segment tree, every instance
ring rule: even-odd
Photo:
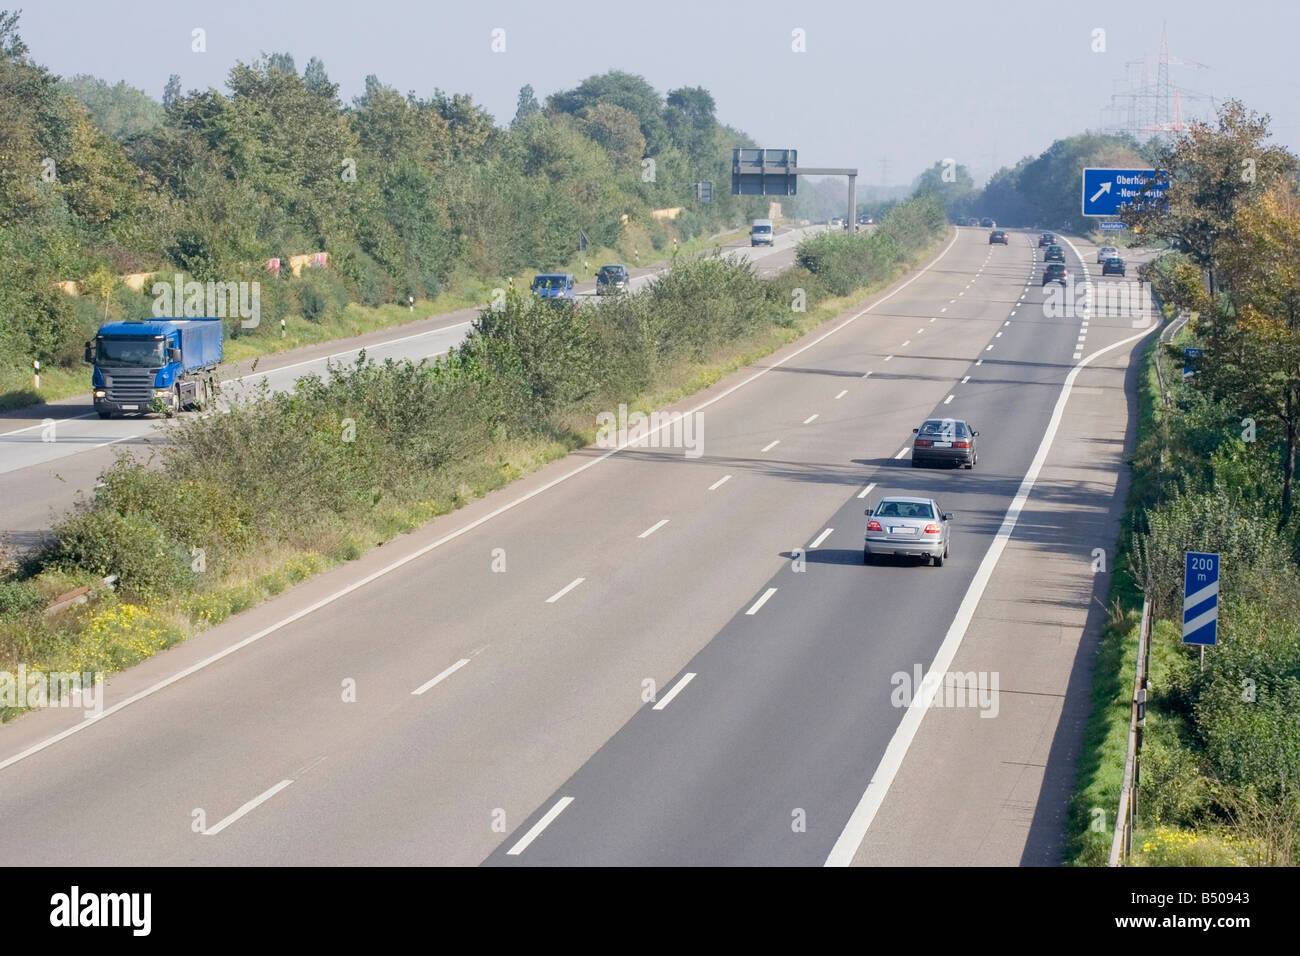
[[[333,101],[337,96],[338,86],[330,81],[323,61],[313,55],[304,71],[304,85],[309,91]]]
[[[598,103],[585,109],[581,118],[581,128],[584,133],[607,151],[616,168],[624,172],[636,170],[645,154],[646,142],[636,116],[627,110],[609,103]]]
[[[181,80],[178,74],[172,73],[169,77],[164,88],[162,103],[164,109],[170,109],[176,106],[182,95],[182,89]]]
[[[637,117],[649,151],[653,156],[672,144],[664,116],[664,104],[661,97],[643,77],[619,71],[610,71],[604,74],[588,77],[573,90],[558,92],[547,98],[547,110],[578,116],[586,109],[600,103],[608,103],[627,110]]]
[[[540,112],[541,108],[535,95],[533,87],[529,84],[525,84],[519,91],[516,114],[512,122],[512,128],[523,123],[531,116]]]
[[[1281,147],[1267,145],[1269,117],[1247,110],[1241,102],[1232,99],[1219,108],[1216,124],[1192,123],[1189,133],[1158,149],[1156,160],[1159,168],[1169,170],[1170,182],[1166,194],[1167,210],[1152,206],[1125,209],[1122,221],[1148,236],[1167,241],[1176,249],[1186,254],[1206,272],[1209,293],[1214,296],[1216,287],[1214,267],[1217,243],[1231,236],[1240,203],[1263,194],[1284,176],[1295,176],[1298,160]]]
[[[1208,350],[1198,386],[1220,400],[1228,399],[1259,424],[1259,440],[1279,445],[1282,482],[1280,525],[1286,525],[1292,513],[1298,435],[1300,431],[1300,266],[1295,255],[1300,247],[1300,199],[1290,184],[1279,183],[1256,201],[1240,204],[1218,242],[1211,266],[1219,271],[1223,291],[1215,303],[1221,333]]]

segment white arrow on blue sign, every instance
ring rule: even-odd
[[[1168,183],[1168,171],[1149,169],[1084,168],[1082,180],[1082,214],[1086,216],[1110,217],[1118,215],[1124,205],[1136,202],[1146,205],[1157,204],[1163,201],[1163,195]],[[1144,187],[1154,182],[1153,186],[1144,193]]]
[[[1187,552],[1185,556],[1185,574],[1182,643],[1206,646],[1215,646],[1217,642],[1217,626],[1219,583],[1219,554]]]

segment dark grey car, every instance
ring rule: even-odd
[[[913,430],[915,435],[912,453],[912,468],[929,462],[964,466],[970,470],[978,460],[976,440],[979,432],[970,428],[966,421],[953,419],[932,419],[924,422],[920,427]]]
[[[882,498],[875,508],[866,510],[868,521],[864,546],[864,563],[871,564],[877,556],[907,556],[929,559],[935,567],[941,567],[949,554],[951,514],[943,512],[936,501],[930,498],[890,496]]]
[[[629,282],[629,277],[626,267],[620,264],[603,265],[597,274],[596,283],[596,295],[615,294],[627,291]]]

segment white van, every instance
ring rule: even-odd
[[[757,219],[753,221],[751,231],[751,246],[766,245],[772,246],[774,233],[772,221],[769,219]]]

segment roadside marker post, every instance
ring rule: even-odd
[[[1200,645],[1201,649],[1201,667],[1203,668],[1205,647],[1217,645],[1217,631],[1220,555],[1216,553],[1186,552],[1185,557],[1185,569],[1182,640],[1184,644]]]

